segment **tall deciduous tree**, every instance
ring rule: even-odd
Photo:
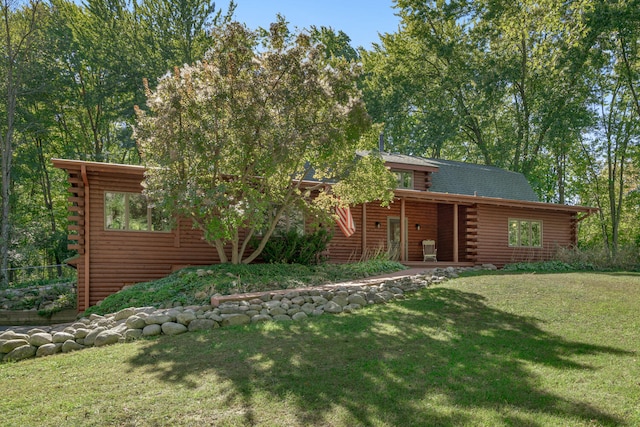
[[[371,125],[355,83],[358,73],[357,66],[341,58],[327,61],[323,52],[304,34],[292,35],[282,19],[271,25],[267,37],[259,37],[240,23],[230,22],[213,30],[213,46],[202,62],[180,68],[160,81],[157,90],[148,93],[149,114],[139,110],[136,136],[148,168],[145,182],[147,195],[155,205],[190,218],[215,248],[222,262],[249,263],[259,255],[284,212],[294,206],[307,211],[326,211],[338,204],[377,200],[388,202],[392,196],[393,176],[385,169],[381,159],[370,157],[358,162],[354,160],[360,137]],[[318,183],[314,194],[302,183],[312,175],[319,180],[343,180],[329,191],[327,185]],[[258,240],[256,247],[250,248],[250,242],[255,236]],[[228,245],[231,249],[230,258],[225,250]]]
[[[2,20],[0,27],[2,34],[0,41],[3,53],[0,66],[4,79],[2,87],[4,101],[2,105],[2,121],[0,128],[1,165],[0,170],[2,181],[0,194],[2,201],[0,232],[0,285],[5,287],[8,283],[9,250],[11,235],[11,190],[13,161],[15,146],[14,135],[16,114],[18,102],[23,93],[22,86],[26,65],[29,61],[30,45],[35,37],[37,27],[38,15],[41,11],[43,5],[38,1],[33,1],[27,5],[13,4],[8,0],[3,0],[1,7]]]

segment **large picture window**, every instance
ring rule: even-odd
[[[509,219],[509,246],[516,247],[542,247],[542,222],[540,221],[525,220],[519,219]]]
[[[105,229],[110,230],[142,231],[163,232],[168,232],[171,228],[169,219],[159,211],[148,206],[147,199],[141,194],[133,193],[111,192],[105,192],[104,198],[105,212]]]

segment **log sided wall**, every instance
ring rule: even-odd
[[[353,262],[371,258],[388,252],[388,218],[406,218],[406,250],[403,261],[414,262],[423,261],[421,240],[432,239],[436,241],[438,261],[480,264],[491,263],[499,267],[509,262],[551,260],[559,246],[570,246],[576,243],[576,229],[578,221],[587,216],[590,208],[571,209],[565,206],[556,208],[543,204],[520,208],[521,204],[496,199],[488,203],[476,197],[448,195],[438,197],[437,202],[428,191],[421,191],[404,198],[400,195],[387,208],[375,203],[350,207],[357,231],[351,236],[346,238],[335,224],[327,253],[329,262]],[[144,168],[139,167],[74,161],[54,160],[54,165],[67,171],[71,195],[69,199],[69,248],[79,252],[73,263],[78,267],[78,309],[81,311],[119,290],[126,285],[164,277],[176,269],[190,265],[207,265],[219,262],[216,250],[204,241],[201,231],[193,229],[190,220],[181,219],[175,229],[170,232],[119,231],[105,229],[104,196],[105,191],[141,193]],[[543,248],[516,248],[508,246],[508,222],[509,218],[542,221]],[[415,179],[428,185],[429,173],[416,171]],[[581,219],[576,216],[578,211],[587,212]]]
[[[564,211],[537,210],[518,208],[509,208],[487,205],[479,205],[477,209],[478,214],[477,239],[477,255],[476,262],[480,264],[491,263],[499,267],[507,263],[544,261],[554,258],[558,247],[569,247],[575,244],[575,232],[573,228],[575,213]],[[528,247],[510,247],[508,243],[508,219],[516,219],[538,221],[542,221],[542,247],[538,248]]]

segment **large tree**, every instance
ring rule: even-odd
[[[291,34],[282,18],[261,36],[236,22],[229,22],[213,29],[213,46],[202,62],[176,69],[173,74],[161,79],[156,90],[148,93],[148,112],[138,110],[137,140],[148,170],[145,180],[145,192],[155,206],[191,219],[217,251],[221,262],[248,263],[258,256],[273,233],[281,216],[293,207],[309,212],[327,212],[338,204],[350,204],[374,200],[389,201],[392,195],[393,178],[379,157],[372,156],[356,161],[355,150],[362,147],[360,137],[371,125],[356,85],[358,66],[340,57],[327,58],[321,45],[315,45],[305,33]],[[319,182],[310,188],[303,184],[312,176]],[[331,186],[326,182],[340,180],[339,184]],[[225,250],[230,247],[230,258]]]

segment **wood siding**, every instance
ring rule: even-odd
[[[350,207],[357,231],[350,237],[344,236],[337,226],[333,225],[333,237],[326,253],[329,262],[352,262],[370,258],[388,252],[389,218],[406,218],[406,252],[402,261],[419,262],[423,261],[421,241],[429,239],[436,240],[438,262],[451,262],[492,263],[499,267],[511,262],[547,260],[553,258],[558,246],[570,246],[576,244],[577,211],[590,212],[585,208],[573,210],[567,207],[538,204],[522,207],[522,202],[494,199],[488,202],[474,196],[431,194],[427,191],[398,191],[396,199],[387,208],[375,203]],[[74,262],[78,269],[78,309],[83,310],[127,285],[163,277],[178,268],[190,265],[207,265],[219,262],[217,251],[204,240],[201,231],[193,229],[190,219],[181,219],[175,229],[170,232],[151,232],[105,230],[104,195],[106,191],[115,192],[140,193],[144,169],[140,167],[68,161],[53,162],[58,167],[66,169],[69,175],[69,231],[70,249],[77,250],[79,255]],[[543,244],[541,248],[518,248],[508,246],[508,222],[509,218],[542,221]],[[429,172],[415,170],[414,183],[428,188]]]
[[[496,206],[478,205],[478,220],[477,233],[478,237],[477,264],[492,263],[501,268],[504,264],[516,262],[533,262],[553,259],[559,246],[566,247],[574,244],[574,238],[572,230],[573,219],[575,215],[570,212],[536,211],[528,209],[508,208]],[[509,218],[536,221],[542,221],[543,239],[541,248],[527,247],[510,247],[508,243],[508,222]]]

